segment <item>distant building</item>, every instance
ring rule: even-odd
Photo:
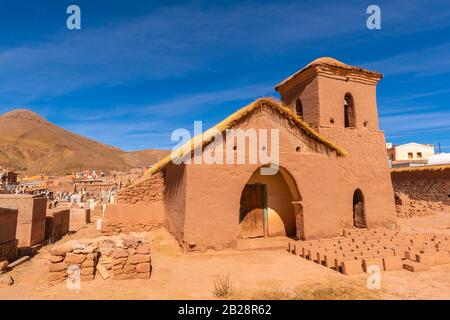
[[[434,149],[434,145],[430,144],[421,144],[412,142],[414,143],[407,143],[409,144],[397,145],[387,144],[387,148],[388,158],[393,167],[407,166],[422,165],[426,165],[428,161],[435,153]]]
[[[17,185],[17,180],[18,174],[14,172],[1,172],[0,175],[2,185],[6,187],[6,186],[15,185],[13,186]]]
[[[450,153],[440,153],[429,158],[428,161],[428,165],[443,165],[450,164]]]

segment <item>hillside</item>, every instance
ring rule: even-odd
[[[131,152],[128,152],[123,155],[124,160],[129,164],[134,167],[142,167],[151,165],[156,163],[170,153],[170,151],[166,150],[150,149],[145,150]]]
[[[64,174],[85,169],[110,170],[126,170],[144,163],[153,163],[154,157],[161,150],[150,150],[128,153],[118,148],[104,144],[98,142],[67,131],[49,122],[32,111],[20,109],[8,112],[0,116],[0,167],[32,174]],[[149,158],[144,157],[148,154]]]

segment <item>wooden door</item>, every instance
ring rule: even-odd
[[[250,184],[246,185],[242,193],[240,204],[240,238],[246,239],[249,238],[264,237],[265,233],[265,215],[267,210],[266,199],[266,186],[263,184]]]

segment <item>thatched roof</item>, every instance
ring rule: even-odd
[[[206,131],[202,134],[196,136],[178,149],[174,151],[169,155],[164,158],[147,171],[146,174],[153,174],[161,171],[176,157],[181,158],[199,147],[204,147],[213,142],[218,129],[223,134],[225,134],[227,129],[231,129],[248,116],[262,109],[269,109],[277,113],[284,118],[297,127],[307,136],[335,152],[339,156],[343,156],[347,154],[345,150],[339,147],[321,135],[302,121],[298,115],[289,108],[285,106],[280,102],[272,98],[261,98],[240,109],[222,121]]]
[[[390,171],[394,173],[399,172],[411,172],[430,171],[443,171],[450,170],[450,164],[446,164],[444,165],[438,165],[424,166],[410,167],[406,167],[394,168]]]
[[[346,64],[336,59],[329,57],[322,57],[317,59],[316,59],[308,64],[303,68],[298,71],[275,86],[275,89],[277,92],[279,88],[284,86],[291,81],[307,70],[316,66],[329,66],[356,72],[358,72],[373,76],[380,79],[384,76],[380,73],[372,71],[362,68]]]

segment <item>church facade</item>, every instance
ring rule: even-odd
[[[371,228],[395,224],[394,196],[387,161],[384,133],[379,130],[376,97],[376,86],[383,76],[379,73],[348,65],[331,58],[319,58],[274,87],[281,97],[281,101],[268,98],[262,98],[239,110],[213,128],[191,141],[155,166],[136,185],[124,190],[119,196],[119,203],[134,188],[157,185],[161,188],[160,209],[165,213],[164,224],[186,250],[218,249],[235,246],[239,239],[284,236],[307,240],[338,236],[343,228]],[[257,132],[263,129],[267,132],[277,130],[276,145],[272,136],[267,139],[258,138],[256,146],[246,142],[245,147],[265,150],[270,154],[277,153],[276,166],[272,158],[250,162],[251,152],[245,153],[244,162],[216,163],[197,162],[193,159],[208,152],[210,156],[238,152],[225,143],[234,141],[239,132]],[[264,169],[277,168],[272,174],[264,174]],[[174,163],[176,157],[191,160]],[[224,139],[218,140],[217,133],[223,133]]]

